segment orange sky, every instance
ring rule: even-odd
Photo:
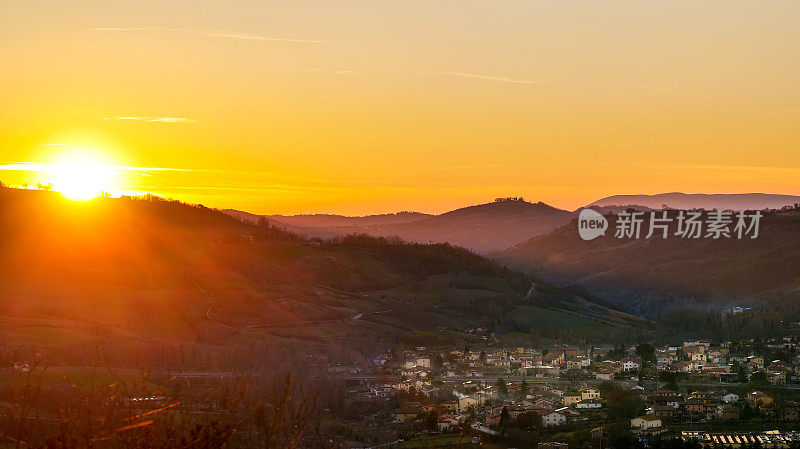
[[[621,1],[443,0],[297,0],[290,2],[214,1],[0,1],[0,180],[10,184],[52,182],[47,171],[24,170],[20,163],[47,162],[87,147],[115,165],[138,167],[115,174],[123,190],[153,193],[213,207],[231,207],[259,213],[321,212],[359,214],[405,210],[438,212],[503,196],[520,196],[570,209],[611,194],[670,192],[758,192],[800,194],[800,1],[683,1],[661,2]]]

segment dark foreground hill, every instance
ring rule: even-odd
[[[504,249],[538,235],[542,235],[568,222],[572,216],[570,212],[552,207],[541,202],[533,203],[515,198],[497,200],[491,203],[465,207],[435,216],[411,212],[361,217],[346,217],[330,215],[264,216],[273,223],[288,230],[311,237],[327,238],[356,233],[387,237],[396,236],[406,241],[420,243],[447,243],[482,253]],[[235,216],[257,221],[260,216],[234,211],[225,211]]]
[[[610,223],[607,235],[591,241],[580,240],[575,221],[546,235],[534,238],[498,254],[497,258],[509,266],[524,270],[554,282],[580,285],[630,311],[645,316],[653,316],[676,309],[700,309],[727,310],[734,306],[774,308],[793,316],[800,308],[800,209],[788,208],[783,211],[768,212],[761,220],[759,236],[755,239],[684,239],[677,237],[644,239],[614,238],[617,215],[607,215]],[[645,236],[649,219],[643,227]]]
[[[73,203],[52,192],[0,189],[0,337],[4,344],[36,355],[50,347],[52,356],[65,363],[87,362],[97,345],[107,349],[106,356],[119,365],[175,365],[208,368],[224,366],[264,367],[274,362],[275,350],[290,354],[323,351],[328,354],[377,352],[404,338],[423,338],[430,343],[474,338],[461,331],[486,327],[502,338],[532,338],[554,336],[563,331],[576,338],[635,338],[645,322],[588,301],[578,293],[541,284],[532,289],[530,279],[466,250],[444,244],[422,245],[365,236],[352,236],[314,243],[274,227],[249,224],[217,211],[156,198],[101,198],[85,203]]]

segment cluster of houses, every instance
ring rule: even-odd
[[[735,393],[722,390],[706,391],[694,391],[685,396],[670,390],[657,390],[649,393],[648,398],[652,404],[649,410],[652,415],[658,418],[673,418],[681,415],[694,417],[706,421],[718,420],[731,421],[736,421],[740,419],[743,408],[748,407],[754,411],[761,411],[780,421],[800,421],[800,403],[795,401],[780,399],[776,401],[775,395],[761,391],[753,391],[741,396]]]
[[[456,390],[451,391],[453,399],[444,401],[435,405],[424,405],[418,401],[408,401],[401,404],[396,415],[397,421],[404,422],[415,419],[422,413],[437,412],[439,430],[444,431],[451,430],[463,424],[478,424],[488,428],[495,428],[500,425],[505,412],[509,418],[517,418],[525,413],[535,415],[543,427],[552,427],[566,424],[580,416],[580,409],[596,409],[602,407],[600,390],[593,388],[585,388],[575,393],[564,393],[560,390],[544,385],[532,389],[530,393],[516,399],[501,398],[496,389],[489,386],[470,395]],[[514,394],[519,394],[519,384],[511,384],[511,389]]]
[[[477,379],[504,376],[528,378],[557,378],[567,371],[576,371],[600,381],[627,379],[636,380],[641,368],[646,365],[661,371],[671,372],[692,383],[718,382],[745,382],[758,379],[772,385],[781,385],[797,380],[800,375],[800,355],[792,361],[777,360],[765,361],[764,354],[748,353],[731,353],[731,342],[714,345],[707,341],[687,341],[681,345],[664,347],[655,349],[652,360],[644,361],[631,350],[622,353],[616,348],[578,348],[557,344],[552,348],[543,349],[529,348],[507,348],[475,350],[426,351],[424,347],[408,353],[408,358],[394,371],[402,378],[395,387],[407,391],[413,387],[417,391],[424,390],[428,395],[437,393],[431,387],[436,379],[458,379],[466,377]],[[780,349],[792,348],[796,343],[789,337],[768,343],[767,348]],[[433,358],[440,360],[440,366],[434,366]],[[596,405],[583,404],[578,408],[591,407]]]
[[[418,422],[423,416],[430,427],[431,417],[435,415],[437,431],[446,432],[468,428],[489,434],[498,432],[504,419],[517,419],[526,414],[542,427],[553,428],[579,422],[597,422],[607,405],[597,385],[607,380],[638,394],[646,405],[646,413],[631,420],[631,431],[644,437],[664,433],[672,422],[738,421],[743,413],[758,413],[783,421],[800,421],[800,407],[798,403],[762,390],[796,381],[800,368],[800,356],[794,359],[770,360],[764,349],[792,349],[796,340],[786,338],[757,344],[745,342],[713,344],[706,341],[687,341],[680,345],[652,348],[647,358],[633,348],[627,350],[616,347],[579,347],[557,344],[547,347],[498,348],[489,343],[477,348],[432,348],[420,347],[390,353],[375,359],[370,365],[381,374],[349,392],[359,395],[360,400],[379,400],[396,407],[391,419],[398,424]],[[654,381],[664,372],[688,384],[703,385],[705,389],[688,390],[670,385],[665,381]],[[366,373],[366,366],[329,366],[327,372],[357,376]],[[760,379],[765,388],[740,383]]]
[[[800,359],[796,359],[793,363],[777,360],[767,362],[762,354],[731,354],[729,341],[715,347],[706,341],[685,342],[682,346],[671,346],[657,350],[655,354],[657,368],[663,370],[684,373],[688,375],[690,381],[720,381],[724,382],[739,381],[743,374],[748,380],[754,373],[763,373],[766,381],[770,384],[777,385],[786,384],[789,379],[800,374]],[[791,349],[796,345],[791,338],[787,337],[781,341],[773,342],[767,346],[771,349]]]

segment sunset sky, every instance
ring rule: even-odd
[[[800,194],[800,1],[722,1],[344,0],[245,1],[227,0],[90,1],[0,0],[0,181],[14,185],[55,182],[53,166],[87,154],[114,172],[108,189],[117,192],[149,192],[211,207],[236,208],[257,213],[332,213],[361,214],[411,210],[438,212],[512,195],[571,209],[607,195],[680,191],[715,193],[754,192]]]

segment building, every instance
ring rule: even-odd
[[[548,427],[557,426],[565,424],[568,420],[566,407],[565,407],[544,415],[542,418],[543,426]]]
[[[29,363],[21,362],[16,362],[13,364],[13,368],[15,371],[24,372],[29,372],[30,370],[30,365]]]
[[[755,391],[747,394],[747,400],[753,407],[760,408],[766,406],[770,404],[774,401],[773,397],[763,392],[759,391]]]
[[[582,395],[578,393],[566,393],[563,397],[563,405],[566,406],[571,406],[576,403],[581,401],[582,399]]]
[[[417,415],[423,410],[419,402],[408,402],[410,403],[405,403],[400,406],[396,414],[396,420],[402,422],[408,421],[409,420],[416,419]]]
[[[454,418],[446,416],[444,416],[439,418],[438,417],[437,426],[440,432],[446,432],[454,430],[458,428],[461,422]]]
[[[783,372],[773,372],[767,374],[767,380],[769,384],[774,385],[786,385],[786,374]]]
[[[674,417],[677,411],[676,408],[669,405],[654,405],[652,408],[652,414],[658,417]]]
[[[588,388],[581,390],[581,400],[595,400],[600,399],[600,391],[597,389],[591,388]]]
[[[747,364],[749,369],[752,370],[756,370],[763,369],[764,365],[764,358],[760,356],[749,356],[751,357],[747,357]]]
[[[597,372],[596,374],[595,372],[595,377],[598,381],[599,380],[609,381],[614,379],[614,373],[608,372]]]
[[[568,449],[568,444],[560,442],[539,442],[538,445],[537,449]]]
[[[454,395],[456,396],[458,405],[457,410],[459,412],[463,412],[471,407],[475,407],[483,404],[485,400],[484,396],[480,395],[465,395],[458,392],[454,391]]]
[[[644,415],[631,420],[631,427],[635,429],[644,430],[652,429],[656,428],[661,427],[662,423],[661,419],[654,415]]]
[[[640,368],[640,364],[637,360],[631,359],[626,359],[622,361],[622,370],[625,371],[634,371],[639,369]]]
[[[595,400],[584,400],[586,401],[581,401],[577,403],[576,404],[576,408],[581,409],[597,409],[602,408],[603,405],[601,401]]]
[[[733,393],[729,393],[725,395],[722,398],[725,403],[733,403],[738,401],[739,400],[739,396]]]
[[[699,362],[705,364],[707,361],[707,357],[705,353],[703,352],[695,352],[691,354],[691,360],[694,362]]]
[[[581,369],[583,366],[581,361],[576,359],[571,359],[566,361],[566,368],[567,370],[576,369]]]
[[[683,431],[681,438],[685,441],[695,440],[707,447],[726,447],[739,448],[745,446],[753,446],[758,445],[765,448],[782,448],[789,447],[791,443],[800,441],[800,435],[795,432],[783,432],[776,430],[772,431],[745,433],[708,433],[704,431]]]

